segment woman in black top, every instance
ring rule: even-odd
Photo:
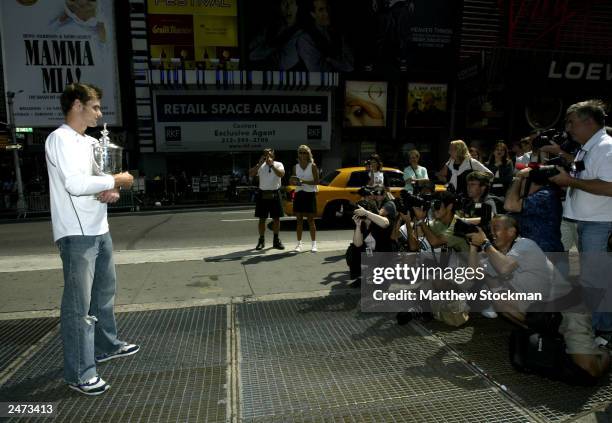
[[[490,171],[494,173],[494,177],[491,188],[490,193],[498,197],[504,198],[508,188],[512,182],[514,172],[514,168],[508,153],[508,148],[504,142],[498,142],[495,146],[495,148],[487,166]]]

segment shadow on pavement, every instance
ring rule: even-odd
[[[222,255],[210,257],[204,259],[205,262],[224,262],[239,261],[246,257],[250,256],[261,255],[263,251],[252,249],[238,251]]]
[[[243,262],[243,265],[251,265],[261,263],[272,262],[296,255],[295,252],[290,251],[288,252],[279,253],[277,254],[256,256],[249,258]]]
[[[23,400],[36,401],[43,401],[54,402],[66,398],[72,393],[76,393],[68,388],[63,381],[63,373],[62,369],[56,369],[42,374],[36,377],[27,379],[15,385],[11,385],[7,388],[0,389],[0,401],[6,402],[25,401]]]
[[[345,259],[345,254],[343,254],[339,255],[326,257],[325,256],[324,261],[322,264],[328,264],[335,263],[337,262]]]

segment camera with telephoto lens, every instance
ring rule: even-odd
[[[553,183],[548,179],[557,175],[560,173],[556,166],[562,167],[567,172],[584,170],[584,163],[581,161],[575,163],[569,164],[564,158],[559,156],[546,161],[544,165],[536,163],[530,164],[531,170],[528,177],[530,181],[542,186],[546,185],[550,185]]]
[[[563,151],[570,154],[574,154],[580,147],[580,144],[571,138],[568,133],[562,130],[558,130],[553,128],[553,129],[546,130],[538,134],[532,141],[532,149],[538,150],[545,146],[551,145],[552,142],[558,144]]]
[[[396,209],[400,212],[404,214],[413,213],[412,208],[414,207],[418,207],[427,212],[431,207],[434,201],[434,197],[430,194],[416,195],[410,193],[405,190],[400,190],[400,197],[395,199]]]
[[[483,202],[475,202],[464,194],[458,197],[458,208],[464,217],[473,218],[480,218],[480,222],[478,225],[467,223],[463,221],[461,222],[475,227],[480,226],[486,234],[488,232],[493,210],[490,204]],[[457,236],[464,236],[460,234]]]
[[[565,143],[568,139],[566,131],[560,131],[553,128],[544,131],[538,134],[532,141],[532,149],[538,150],[545,146],[551,145],[552,142],[561,145]]]
[[[373,200],[367,200],[363,199],[365,200],[360,200],[355,204],[359,207],[361,207],[367,211],[378,214],[378,210],[377,203]],[[363,216],[362,216],[358,218],[362,219],[360,220],[364,220],[367,218]]]
[[[467,222],[461,219],[456,219],[455,221],[453,235],[462,238],[466,238],[466,235],[474,233],[478,233],[478,225]]]
[[[362,186],[357,192],[359,196],[364,197],[372,195],[373,193],[372,187],[368,186]]]

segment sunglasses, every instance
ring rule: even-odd
[[[385,191],[375,191],[374,190],[373,195],[385,195]]]

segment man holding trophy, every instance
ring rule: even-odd
[[[132,355],[139,351],[140,346],[118,341],[114,313],[114,301],[116,290],[116,277],[112,251],[112,241],[107,220],[107,203],[115,203],[119,198],[119,189],[132,187],[134,177],[126,172],[121,172],[121,149],[109,143],[106,129],[100,142],[84,133],[88,127],[95,127],[102,115],[100,103],[103,92],[96,86],[80,83],[67,85],[60,99],[66,122],[49,135],[45,144],[46,159],[49,177],[53,238],[59,249],[63,265],[64,287],[61,308],[61,334],[63,343],[64,377],[70,388],[87,395],[100,395],[111,387],[97,375],[96,364],[116,358]]]

